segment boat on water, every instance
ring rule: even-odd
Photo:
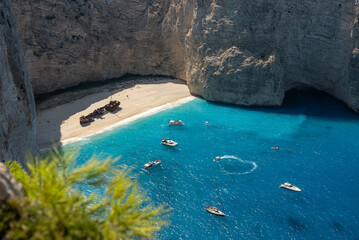
[[[178,143],[170,139],[164,138],[162,138],[161,143],[163,145],[171,146],[173,147],[177,145],[178,145]]]
[[[275,146],[274,146],[270,148],[274,150],[279,150],[279,147]]]
[[[161,160],[154,160],[156,161],[151,161],[145,164],[144,167],[146,169],[153,167],[161,163]]]
[[[204,208],[206,209],[206,210],[211,213],[218,216],[226,216],[225,214],[216,207],[210,206],[208,206]]]
[[[182,126],[185,124],[180,120],[170,120],[169,123],[170,126]]]
[[[218,209],[218,207],[211,206],[206,206],[205,209],[206,210],[210,213],[218,216],[224,216],[222,217],[226,216],[225,213],[224,213]],[[218,206],[219,204],[218,196],[218,192],[217,183],[216,186],[216,197],[217,203],[216,205]],[[223,205],[222,203],[222,207],[223,209]]]
[[[299,192],[300,191],[302,190],[297,187],[291,184],[286,182],[286,183],[280,185],[280,188],[284,188],[290,190]]]
[[[222,157],[218,156],[212,161],[219,161],[221,158]]]
[[[161,140],[161,144],[164,145],[173,147],[179,144],[171,139],[172,137],[173,139],[172,135],[171,128],[169,125],[168,129],[169,127],[169,132],[170,138],[162,138]]]

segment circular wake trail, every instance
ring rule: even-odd
[[[227,174],[236,175],[243,175],[251,173],[257,168],[257,164],[255,162],[241,159],[236,157],[237,156],[229,155],[223,155],[225,156],[221,156],[221,160],[219,161],[222,161],[224,159],[234,159],[240,161],[242,163],[247,164],[251,164],[253,166],[250,170],[243,172],[237,172],[239,173],[234,172],[230,172],[226,171]]]

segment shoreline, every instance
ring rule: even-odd
[[[174,102],[167,103],[163,105],[150,109],[145,112],[135,115],[132,116],[113,124],[108,126],[97,132],[81,137],[77,137],[63,140],[63,141],[54,144],[56,145],[61,144],[61,147],[62,146],[76,142],[81,141],[89,137],[106,132],[119,127],[122,126],[132,123],[136,121],[156,114],[169,109],[180,106],[181,105],[189,102],[197,98],[193,96],[191,96],[179,100]],[[40,148],[40,151],[46,150],[51,148],[51,146],[43,148]]]
[[[160,112],[183,104],[191,101],[197,98],[190,94],[187,86],[182,80],[172,79],[156,79],[144,82],[135,79],[129,88],[127,83],[118,83],[110,91],[104,87],[98,92],[91,92],[87,95],[83,96],[72,101],[49,108],[37,110],[37,129],[38,143],[40,151],[44,151],[55,146],[64,145],[82,140],[88,137],[99,134]],[[79,125],[79,117],[87,114],[107,103],[110,99],[115,100],[119,100],[121,104],[119,109],[113,113],[107,113],[99,118],[95,118],[95,121],[86,126]]]

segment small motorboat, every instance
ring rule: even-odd
[[[300,191],[302,190],[297,187],[291,184],[286,182],[286,183],[280,185],[280,188],[284,188],[290,190],[299,192]]]
[[[163,145],[165,145],[173,147],[177,145],[178,145],[178,143],[170,139],[162,138],[161,143]]]
[[[176,126],[182,126],[185,124],[180,120],[170,120],[169,123],[169,125]]]
[[[209,126],[209,122],[207,121],[204,123],[208,126]]]
[[[275,146],[274,146],[270,148],[274,150],[279,150],[279,147]]]
[[[145,164],[144,167],[146,169],[150,168],[157,165],[161,163],[161,160],[154,160],[156,161],[151,161]]]
[[[221,159],[221,158],[222,157],[218,156],[212,161],[217,161]]]
[[[218,216],[224,216],[222,217],[227,216],[222,212],[216,207],[210,206],[205,207],[206,210],[211,213]]]

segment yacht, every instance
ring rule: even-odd
[[[173,147],[177,145],[178,145],[178,143],[170,139],[162,138],[161,143],[163,145],[165,145]]]
[[[211,213],[215,215],[221,216],[225,217],[223,216],[227,216],[216,207],[210,206],[208,206],[204,208],[206,209],[206,210]]]
[[[223,212],[218,209],[218,207],[211,206],[207,206],[206,208],[205,206],[205,210],[206,210],[211,213],[218,216],[224,216],[222,217],[226,216]],[[216,185],[216,198],[217,202],[216,206],[218,206],[220,202],[219,201],[219,196],[217,184]],[[223,203],[222,205],[222,210],[224,210]]]
[[[151,167],[155,166],[161,163],[161,160],[154,160],[156,161],[151,161],[145,164],[144,167],[146,169],[150,168]]]
[[[299,192],[300,191],[302,190],[297,187],[291,184],[286,182],[286,183],[280,185],[280,188],[284,188],[290,190]]]
[[[169,123],[169,125],[178,126],[182,126],[185,124],[180,120],[170,120]]]
[[[221,159],[221,158],[222,157],[218,156],[212,161],[217,161]]]

